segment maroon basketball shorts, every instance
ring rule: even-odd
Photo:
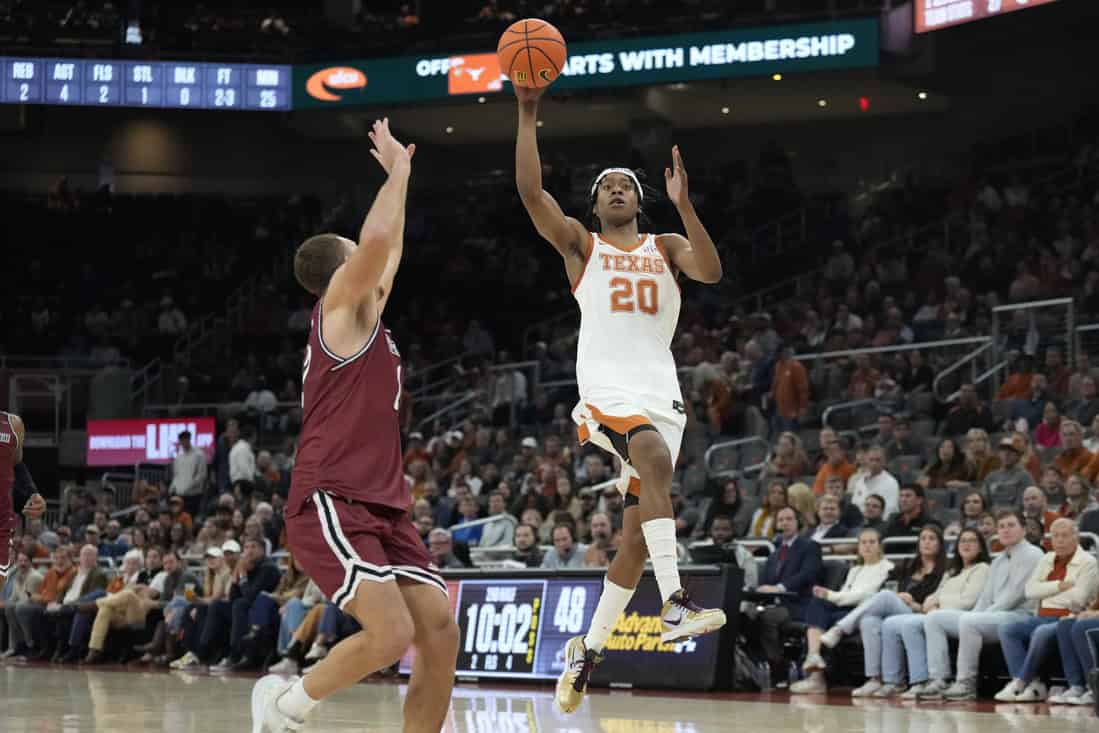
[[[15,549],[13,543],[13,534],[15,526],[15,520],[7,518],[0,518],[0,579],[6,578],[9,573],[13,568],[15,563],[16,557]]]
[[[405,511],[393,508],[353,502],[318,489],[303,505],[301,512],[286,519],[289,545],[295,559],[326,596],[341,609],[354,598],[359,585],[364,582],[383,583],[403,578],[431,585],[447,595],[447,585],[432,562],[422,539]]]

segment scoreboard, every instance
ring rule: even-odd
[[[463,677],[526,680],[552,680],[564,669],[564,648],[569,638],[587,632],[603,587],[604,572],[560,572],[548,577],[538,572],[446,573],[453,612],[461,632],[456,673]],[[731,664],[728,647],[735,632],[742,573],[734,567],[696,569],[687,582],[695,600],[705,606],[731,608],[729,625],[722,632],[669,644],[660,641],[660,597],[651,573],[644,576],[633,599],[619,618],[606,646],[607,659],[593,671],[592,685],[618,683],[655,688],[712,689],[724,684],[722,658]],[[413,658],[411,652],[401,663],[402,673],[410,672]]]
[[[3,79],[0,89],[0,103],[29,104],[213,109],[271,111],[285,111],[291,108],[292,84],[292,66],[281,65],[45,58],[0,57]]]
[[[1050,3],[1056,0],[914,0],[915,16],[915,32],[923,33],[1012,12],[1023,10]]]

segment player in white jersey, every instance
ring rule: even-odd
[[[676,533],[670,496],[673,467],[680,448],[686,417],[671,346],[681,304],[677,273],[707,284],[719,281],[723,271],[715,246],[688,199],[686,170],[677,147],[673,149],[673,168],[665,170],[667,193],[680,214],[687,234],[640,234],[637,226],[645,194],[634,172],[620,167],[602,171],[592,185],[590,203],[597,233],[591,232],[577,220],[566,216],[551,195],[543,190],[536,132],[538,102],[543,91],[515,87],[519,108],[515,175],[520,196],[538,232],[562,254],[568,279],[582,312],[576,370],[580,400],[573,413],[581,443],[590,441],[620,458],[623,468],[618,488],[625,494],[622,537],[587,635],[572,638],[565,648],[565,668],[557,683],[557,706],[572,713],[583,699],[592,669],[602,658],[602,651],[619,615],[624,611],[640,579],[648,555],[662,598],[663,640],[669,642],[714,631],[726,623],[724,610],[698,608],[681,586],[677,563]]]

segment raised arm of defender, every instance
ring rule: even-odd
[[[370,151],[388,175],[362,225],[357,248],[345,265],[336,272],[325,296],[325,314],[345,306],[358,307],[365,304],[371,312],[369,327],[380,317],[390,293],[403,251],[403,238],[407,191],[415,145],[404,146],[393,137],[389,129],[388,119],[375,122],[369,136],[375,148]]]
[[[518,129],[516,151],[516,181],[520,197],[539,234],[553,245],[566,261],[567,269],[578,264],[581,270],[587,257],[590,245],[587,229],[576,219],[566,216],[554,198],[542,188],[541,164],[536,137],[538,102],[543,90],[528,89],[516,86],[515,91],[519,100]],[[573,280],[573,273],[570,268],[569,275]]]

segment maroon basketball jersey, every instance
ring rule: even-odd
[[[404,483],[398,413],[401,379],[400,354],[390,334],[379,321],[367,342],[356,354],[346,358],[337,357],[325,344],[322,334],[322,300],[313,309],[310,334],[304,362],[302,405],[303,423],[293,475],[287,515],[298,514],[306,501],[318,488],[354,501],[408,510],[412,496]]]
[[[0,412],[0,529],[6,528],[15,523],[13,504],[14,467],[16,463],[16,453],[18,449],[18,437],[12,427],[8,413]]]

